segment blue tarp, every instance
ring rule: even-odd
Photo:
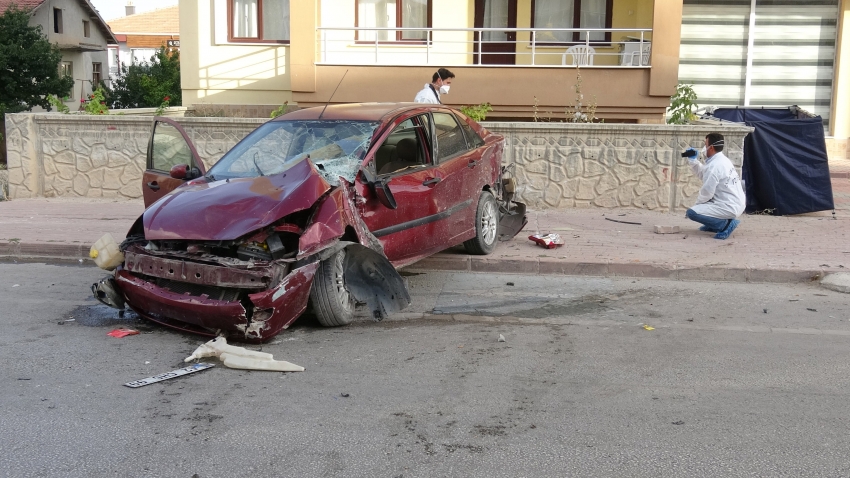
[[[746,184],[747,213],[769,210],[775,215],[788,215],[834,209],[834,206],[822,118],[796,114],[797,108],[717,108],[712,115],[719,119],[741,123],[754,127],[755,131],[745,138],[742,178]]]

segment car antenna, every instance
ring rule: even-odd
[[[318,118],[318,119],[322,119],[322,117],[327,107],[330,103],[333,97],[344,79],[348,72],[348,70],[346,70],[346,71],[338,84],[336,88],[328,100],[328,101],[324,107]]]

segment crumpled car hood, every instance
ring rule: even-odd
[[[310,207],[332,187],[323,179],[310,161],[303,160],[282,173],[269,176],[214,181],[209,183],[185,186],[177,189],[150,206],[143,214],[143,222],[146,240],[234,240],[248,233],[266,226],[287,215]]]

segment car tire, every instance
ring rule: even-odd
[[[310,294],[313,310],[320,324],[327,327],[342,326],[351,323],[354,317],[355,301],[344,285],[343,267],[346,253],[344,248],[320,263],[315,273]]]
[[[473,238],[464,242],[464,245],[468,253],[475,255],[486,255],[491,253],[495,248],[497,239],[499,216],[498,205],[493,195],[488,191],[482,191],[478,203],[475,218],[475,228],[476,236]]]

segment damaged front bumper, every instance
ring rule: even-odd
[[[115,273],[115,284],[124,295],[131,308],[145,318],[170,326],[212,336],[222,333],[244,340],[266,340],[290,325],[306,308],[313,277],[318,266],[317,262],[293,270],[274,288],[254,293],[240,294],[239,289],[217,286],[208,288],[207,292],[193,293],[179,287],[158,285],[153,281],[136,276],[125,268],[118,269]],[[154,266],[161,262],[168,263],[168,260],[148,257],[147,262]],[[188,327],[175,324],[174,321],[195,326]],[[217,298],[210,297],[212,291],[218,291]]]

